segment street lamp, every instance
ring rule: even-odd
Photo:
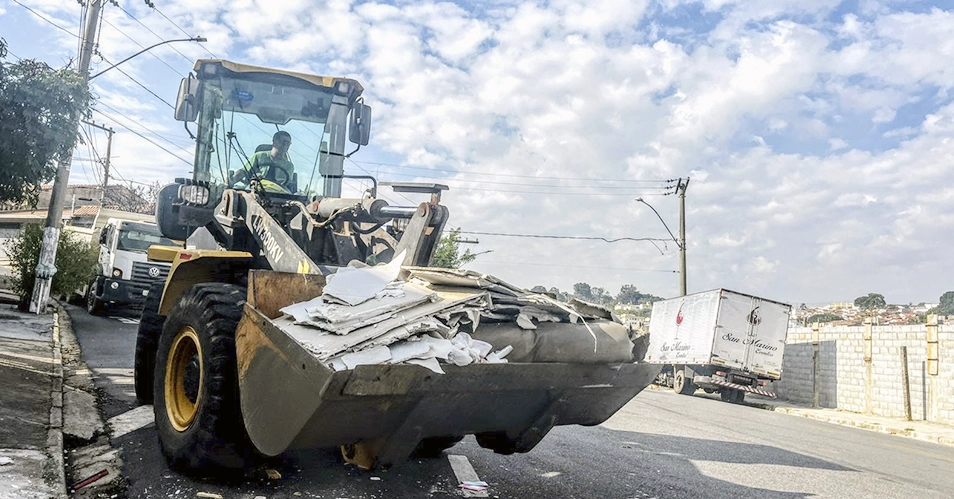
[[[676,191],[680,198],[680,237],[677,239],[656,209],[642,198],[636,198],[635,200],[644,204],[649,207],[653,211],[664,226],[671,237],[676,244],[680,251],[680,295],[684,297],[687,293],[686,272],[686,249],[685,226],[685,192],[689,182],[688,178],[684,179],[680,178],[676,187]]]
[[[97,77],[123,63],[143,53],[161,45],[176,42],[192,41],[202,43],[207,41],[207,38],[203,37],[190,37],[192,38],[187,38],[166,40],[155,44],[144,49],[112,65],[96,74],[89,77],[89,81]]]

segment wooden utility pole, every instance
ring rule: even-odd
[[[30,311],[38,314],[43,313],[48,305],[52,280],[57,270],[55,266],[56,251],[62,224],[62,216],[68,184],[73,152],[73,147],[60,159],[54,182],[36,273],[36,277],[30,305]],[[87,21],[78,56],[79,65],[78,70],[84,82],[88,81],[90,64],[103,3],[107,0],[90,0]]]
[[[680,238],[678,246],[680,250],[680,295],[684,297],[687,293],[686,260],[685,204],[685,194],[690,178],[680,178],[676,187],[676,191],[680,199]]]
[[[105,157],[103,163],[104,172],[102,186],[104,199],[108,183],[111,155],[111,146],[114,130],[110,128],[87,121],[83,121],[83,123],[104,131],[107,133],[107,147]]]

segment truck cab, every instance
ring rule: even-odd
[[[163,236],[155,224],[143,222],[110,218],[100,233],[99,244],[98,274],[91,283],[87,292],[87,310],[94,315],[104,315],[109,306],[141,306],[152,283],[166,278],[169,271],[169,263],[147,261],[147,249],[153,245],[177,246],[176,242]]]

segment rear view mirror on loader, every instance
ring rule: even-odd
[[[181,80],[175,111],[175,119],[179,121],[190,122],[195,122],[198,115],[198,96],[199,80],[190,76]]]
[[[362,103],[358,102],[352,111],[350,123],[349,138],[351,142],[363,146],[369,143],[371,124],[371,107]]]

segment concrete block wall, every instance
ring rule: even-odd
[[[775,390],[780,399],[813,406],[816,396],[818,406],[895,418],[905,418],[904,393],[901,347],[907,347],[908,384],[912,418],[954,424],[954,325],[939,325],[939,371],[937,375],[927,375],[927,334],[925,325],[871,326],[870,361],[865,360],[865,327],[792,328],[788,332],[782,379],[775,383]]]

